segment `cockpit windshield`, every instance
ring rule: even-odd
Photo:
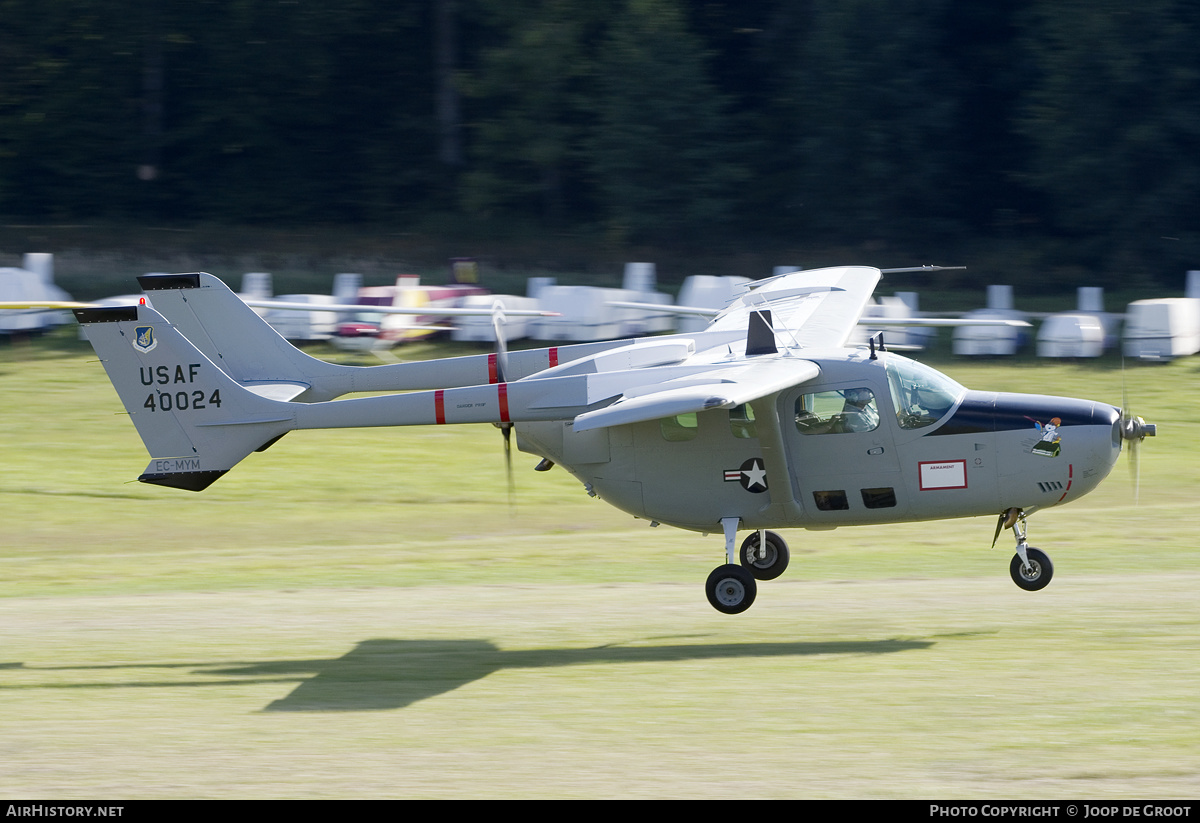
[[[934,424],[946,415],[967,389],[941,373],[925,365],[890,353],[886,361],[886,370],[891,395],[900,427],[904,429],[920,429]]]

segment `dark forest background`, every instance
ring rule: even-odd
[[[420,233],[484,226],[513,236],[572,235],[614,248],[827,248],[941,250],[1009,255],[1015,279],[1054,279],[1057,285],[1175,283],[1200,260],[1200,5],[1192,0],[1018,0],[976,3],[953,0],[423,0],[403,3],[372,0],[0,0],[0,220],[9,224],[107,220],[116,225],[339,226]],[[830,261],[903,265],[914,261],[886,258]]]

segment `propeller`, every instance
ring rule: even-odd
[[[1134,503],[1138,503],[1140,484],[1140,446],[1146,437],[1156,436],[1156,425],[1145,421],[1142,417],[1135,415],[1131,410],[1125,386],[1124,371],[1124,358],[1122,358],[1122,402],[1120,428],[1122,440],[1129,442],[1129,462],[1132,482],[1134,487]]]
[[[508,379],[508,353],[504,327],[506,323],[504,305],[500,300],[495,300],[492,307],[492,322],[496,345],[495,361],[496,383],[506,383]],[[495,424],[501,430],[504,441],[507,483],[510,508],[514,506],[514,481],[512,464],[511,437],[513,426],[512,422],[500,422]]]
[[[1131,476],[1134,486],[1134,501],[1138,502],[1140,482],[1140,459],[1139,455],[1140,445],[1146,437],[1156,436],[1156,425],[1147,422],[1142,418],[1133,414],[1126,405],[1121,411],[1121,435],[1124,440],[1129,441],[1129,453]]]

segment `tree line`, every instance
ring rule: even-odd
[[[946,0],[486,0],[203,0],[164,4],[135,0],[0,0],[0,217],[9,221],[126,220],[417,225],[429,214],[596,232],[620,242],[698,242],[725,235],[833,244],[914,238],[926,243],[970,237],[1036,241],[1053,256],[1111,270],[1177,272],[1200,265],[1200,6],[1187,0],[1010,0],[997,4]]]

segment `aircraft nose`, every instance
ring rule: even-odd
[[[1022,461],[1020,472],[1037,465],[1041,471],[1048,467],[1041,462],[1047,457],[1062,458],[1063,467],[1071,480],[1071,496],[1086,494],[1111,472],[1120,455],[1123,442],[1120,410],[1108,404],[1081,399],[1033,395],[1000,395],[997,404],[997,428],[1023,431],[1022,437],[1029,439],[1033,434],[1025,430],[1035,428],[1040,439],[1032,448],[1031,454],[1037,457],[1037,461]]]

